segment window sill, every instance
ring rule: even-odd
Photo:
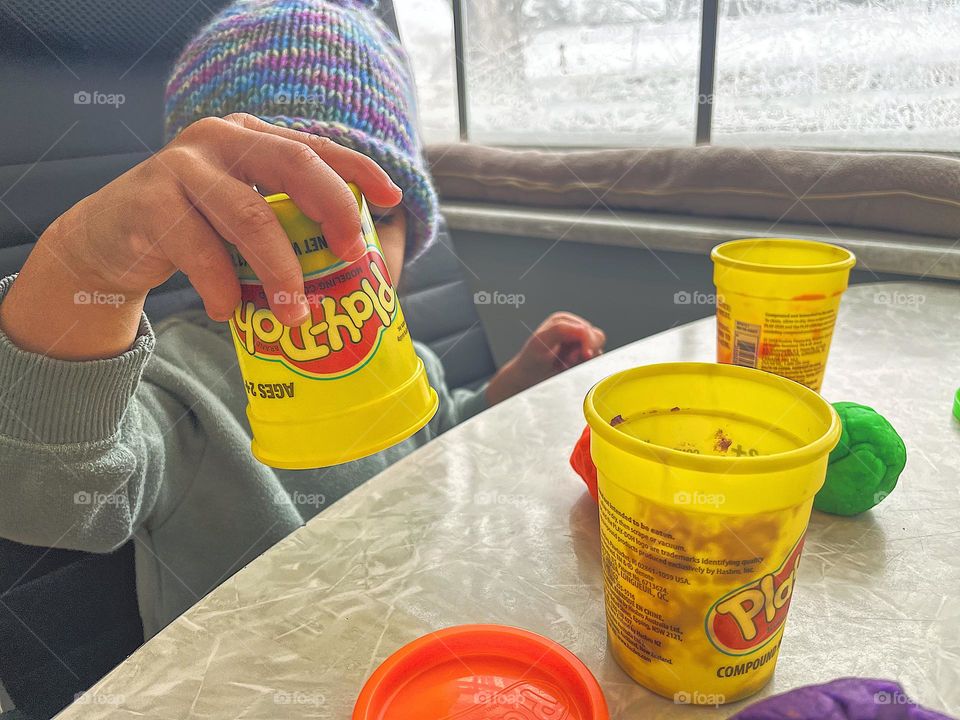
[[[775,231],[765,222],[700,218],[667,214],[601,210],[578,211],[456,202],[443,202],[441,210],[450,229],[513,236],[694,254],[709,254],[712,247],[724,241],[747,237],[769,236],[810,239],[841,245],[857,254],[859,268],[877,273],[894,273],[913,277],[960,280],[960,240],[847,228],[829,229],[797,224],[777,224]]]

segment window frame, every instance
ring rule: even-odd
[[[719,0],[701,0],[701,18],[700,51],[698,66],[698,91],[694,101],[696,105],[694,146],[712,145],[713,108],[719,19]],[[467,94],[465,51],[465,0],[451,0],[453,17],[453,30],[455,73],[455,88],[457,96],[458,133],[461,141],[466,142],[470,140]],[[840,152],[900,152],[910,154],[932,154],[951,157],[960,157],[960,150],[924,150],[889,148],[861,149],[845,147],[801,148]],[[564,149],[587,149],[595,146],[564,145]]]

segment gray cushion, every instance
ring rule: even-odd
[[[131,2],[127,0],[6,0],[1,4],[3,20],[0,24],[0,46],[22,57],[25,52],[45,52],[36,46],[43,44],[67,60],[73,57],[93,55],[131,61],[149,54],[168,57],[174,55],[206,20],[229,0],[165,0],[161,2]]]
[[[685,215],[743,219],[837,227],[847,227],[954,238],[960,225],[960,159],[943,156],[899,153],[858,153],[724,147],[650,148],[579,151],[552,151],[518,150],[458,144],[429,147],[433,177],[442,198],[511,204],[540,205],[573,209],[604,208],[656,211]]]
[[[431,347],[443,362],[449,387],[474,386],[493,375],[495,367],[491,351],[473,301],[473,295],[465,279],[462,265],[451,242],[445,223],[441,220],[437,242],[417,259],[405,268],[398,287],[404,312],[413,337]]]

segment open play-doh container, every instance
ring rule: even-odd
[[[814,495],[823,484],[829,452],[840,439],[840,421],[834,409],[815,392],[795,382],[753,369],[721,364],[673,363],[632,368],[604,379],[589,391],[583,406],[591,431],[591,454],[598,471],[600,528],[608,638],[615,658],[629,675],[651,690],[681,703],[714,705],[733,701],[757,692],[771,677],[777,660]]]
[[[302,213],[284,193],[265,198],[287,234],[304,272],[306,298],[312,314],[300,327],[289,328],[281,324],[270,310],[264,288],[242,256],[234,250],[233,254],[241,286],[241,301],[229,322],[248,399],[247,413],[252,433],[251,453],[263,463],[277,468],[300,469],[330,466],[367,456],[400,442],[423,427],[438,408],[438,394],[431,388],[423,364],[415,352],[364,197],[351,185],[357,201],[368,253],[350,264],[337,257],[327,246],[318,224]]]
[[[821,387],[841,297],[848,285],[849,274],[856,261],[854,255],[844,248],[818,242],[793,239],[760,238],[731,241],[715,247],[711,254],[714,264],[714,281],[717,291],[717,362],[756,368],[792,379],[818,391]]]

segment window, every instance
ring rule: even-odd
[[[458,126],[451,1],[461,3],[464,20],[465,93],[469,138],[478,142],[540,146],[690,145],[696,136],[698,103],[713,104],[709,133],[712,143],[855,149],[951,150],[960,149],[960,0],[720,0],[718,12],[714,91],[699,98],[701,0],[395,0],[402,32],[415,67],[427,142],[457,138]]]
[[[448,142],[458,140],[459,134],[455,72],[452,11],[450,0],[396,0],[395,5],[400,33],[414,70],[417,88],[419,118],[424,141],[428,143]]]
[[[699,33],[699,2],[597,0],[468,0],[465,5],[466,79],[470,138],[483,142],[514,144],[581,145],[616,145],[688,143],[694,132]]]
[[[937,150],[960,149],[960,3],[955,0],[866,0],[858,2],[832,0],[727,0],[722,3],[719,20],[712,139],[713,143],[783,145],[811,147]]]

